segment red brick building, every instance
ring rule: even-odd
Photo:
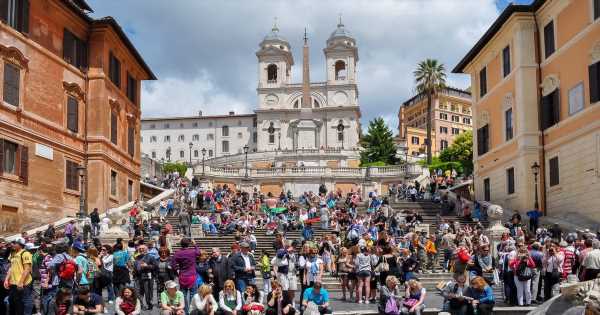
[[[0,233],[17,231],[21,228],[39,225],[78,213],[81,188],[79,172],[83,174],[86,209],[98,208],[102,211],[136,198],[139,194],[140,152],[140,81],[157,79],[115,20],[110,17],[94,19],[85,14],[92,9],[82,0],[0,0]],[[77,171],[80,164],[85,170]]]

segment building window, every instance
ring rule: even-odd
[[[121,71],[121,65],[119,60],[114,56],[112,52],[110,52],[109,55],[109,77],[112,82],[118,87],[120,87],[121,79],[120,75]]]
[[[238,137],[239,139],[243,138],[243,136],[242,132],[238,132]]]
[[[578,83],[576,86],[569,90],[569,114],[572,115],[582,110],[584,106],[584,89],[583,82]]]
[[[229,151],[229,141],[224,140],[223,142],[222,140],[222,152],[224,153],[228,153]]]
[[[16,30],[23,33],[28,33],[29,29],[29,0],[2,0],[0,3],[0,19],[5,23]]]
[[[63,35],[63,59],[68,63],[80,69],[85,69],[88,65],[87,43],[73,34],[69,30],[65,29]]]
[[[76,98],[72,96],[68,96],[67,99],[67,129],[75,133],[79,132],[78,131],[78,102]]]
[[[558,123],[560,119],[560,107],[559,90],[555,89],[553,92],[542,98],[541,110],[542,122],[542,131]]]
[[[489,202],[491,199],[490,179],[486,178],[485,178],[483,182],[484,190],[484,201],[485,201]]]
[[[180,153],[179,151],[180,158],[184,158],[185,156],[185,151],[184,150],[180,150]]]
[[[213,150],[212,149],[208,151],[208,153],[209,157],[213,157]]]
[[[550,21],[544,28],[544,44],[545,58],[547,58],[553,54],[555,50],[554,26],[554,25],[553,21]]]
[[[198,126],[198,122],[195,122],[192,124],[193,128],[197,128]]]
[[[194,134],[192,137],[192,141],[199,141],[199,136],[198,134]]]
[[[488,152],[489,150],[489,125],[485,125],[477,130],[477,145],[478,155],[482,155]]]
[[[455,122],[460,122],[460,117],[455,115],[452,115],[452,121]]]
[[[117,115],[115,112],[111,111],[111,125],[110,138],[112,143],[116,145],[118,144],[117,139],[118,122]]]
[[[487,72],[485,66],[484,68],[480,70],[479,77],[480,98],[481,97],[483,97],[487,92]]]
[[[184,123],[180,123],[180,128],[184,128]]]
[[[448,120],[448,115],[445,113],[441,113],[439,114],[440,118],[440,119],[447,120]]]
[[[418,145],[420,141],[418,137],[413,136],[411,139],[411,143],[414,144]]]
[[[253,143],[257,143],[257,132],[253,132]]]
[[[15,143],[5,140],[0,139],[0,147],[1,151],[0,160],[2,163],[2,172],[7,174],[18,175],[18,161],[19,145]]]
[[[446,127],[440,126],[440,133],[443,134],[447,134],[448,132],[448,128]]]
[[[179,135],[178,137],[178,141],[180,142],[184,142],[185,140],[185,136],[183,135]]]
[[[507,188],[507,194],[513,194],[515,191],[515,184],[514,179],[515,181],[514,172],[514,168],[510,168],[506,170]]]
[[[503,76],[505,77],[509,75],[511,71],[510,49],[510,46],[506,46],[503,50],[502,52],[503,68]]]
[[[267,66],[267,82],[269,83],[273,83],[277,82],[277,75],[278,69],[276,65],[275,64],[271,64]]]
[[[440,143],[440,151],[443,150],[444,150],[448,148],[448,141],[446,140],[441,140]]]
[[[594,20],[600,18],[600,0],[594,0],[593,3]]]
[[[117,196],[117,172],[113,170],[111,170],[110,181],[110,192],[112,196]]]
[[[154,124],[150,124],[149,128],[151,129],[155,129],[156,127],[156,125]]]
[[[66,160],[65,167],[65,185],[66,189],[75,191],[79,191],[79,184],[78,173],[77,166],[78,168],[78,163],[68,160]]]
[[[505,111],[505,141],[510,141],[513,137],[513,123],[512,112],[512,108]]]
[[[20,75],[20,68],[10,63],[5,62],[4,67],[4,71],[3,98],[4,102],[14,106],[19,106]]]
[[[588,71],[589,69],[589,75],[590,95],[590,104],[596,103],[596,102],[600,101],[600,61],[594,64],[589,66]]]
[[[208,126],[211,127],[213,126],[213,122],[212,121],[208,123]]]
[[[154,151],[151,152],[151,156],[154,160],[156,157],[156,152]]]
[[[458,106],[455,104],[451,104],[451,111],[456,112],[458,111]]]
[[[335,80],[345,80],[346,78],[347,71],[346,70],[346,65],[344,61],[338,60],[335,64]]]
[[[227,126],[223,126],[222,129],[222,136],[226,137],[229,136],[229,127]]]
[[[165,137],[164,135],[163,142],[169,143],[167,142],[170,142],[170,137],[171,136],[167,135]]]
[[[129,202],[133,201],[133,182],[132,180],[128,180],[128,184],[127,197]]]
[[[169,123],[165,123],[164,125],[164,129],[169,129],[170,128],[170,124]]]
[[[128,135],[128,152],[130,156],[134,156],[135,152],[135,130],[134,126],[128,126],[128,131],[127,129]]]
[[[267,130],[269,137],[269,142],[270,144],[274,144],[275,142],[275,136],[274,131],[275,133],[274,123],[272,122],[270,122],[269,128]]]
[[[458,135],[460,133],[460,129],[458,128],[452,128],[452,134],[454,135]]]
[[[127,96],[131,101],[132,103],[136,104],[137,94],[137,85],[138,83],[136,79],[129,73],[127,73]]]
[[[199,151],[198,150],[194,150],[194,153],[193,154],[195,158],[198,158],[199,154]]]
[[[554,186],[559,185],[560,181],[559,170],[559,161],[558,156],[554,157],[549,160],[549,175],[550,179],[549,184],[551,187]]]
[[[214,140],[214,134],[210,133],[208,134],[207,135],[207,140]]]

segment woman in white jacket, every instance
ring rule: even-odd
[[[219,306],[221,310],[224,315],[240,315],[242,306],[242,299],[241,294],[235,287],[233,280],[225,281],[223,290],[219,294]]]
[[[205,284],[200,287],[197,292],[193,297],[191,302],[190,315],[214,315],[218,309],[218,304],[213,295],[211,286]]]

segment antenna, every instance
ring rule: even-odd
[[[306,44],[308,39],[307,36],[307,30],[305,26],[304,33],[304,43]]]

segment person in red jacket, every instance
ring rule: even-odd
[[[514,281],[517,288],[517,301],[520,306],[526,305],[527,306],[531,304],[531,279],[533,278],[535,267],[536,266],[534,260],[530,256],[526,248],[519,249],[517,257],[508,263],[510,267],[514,272]]]

